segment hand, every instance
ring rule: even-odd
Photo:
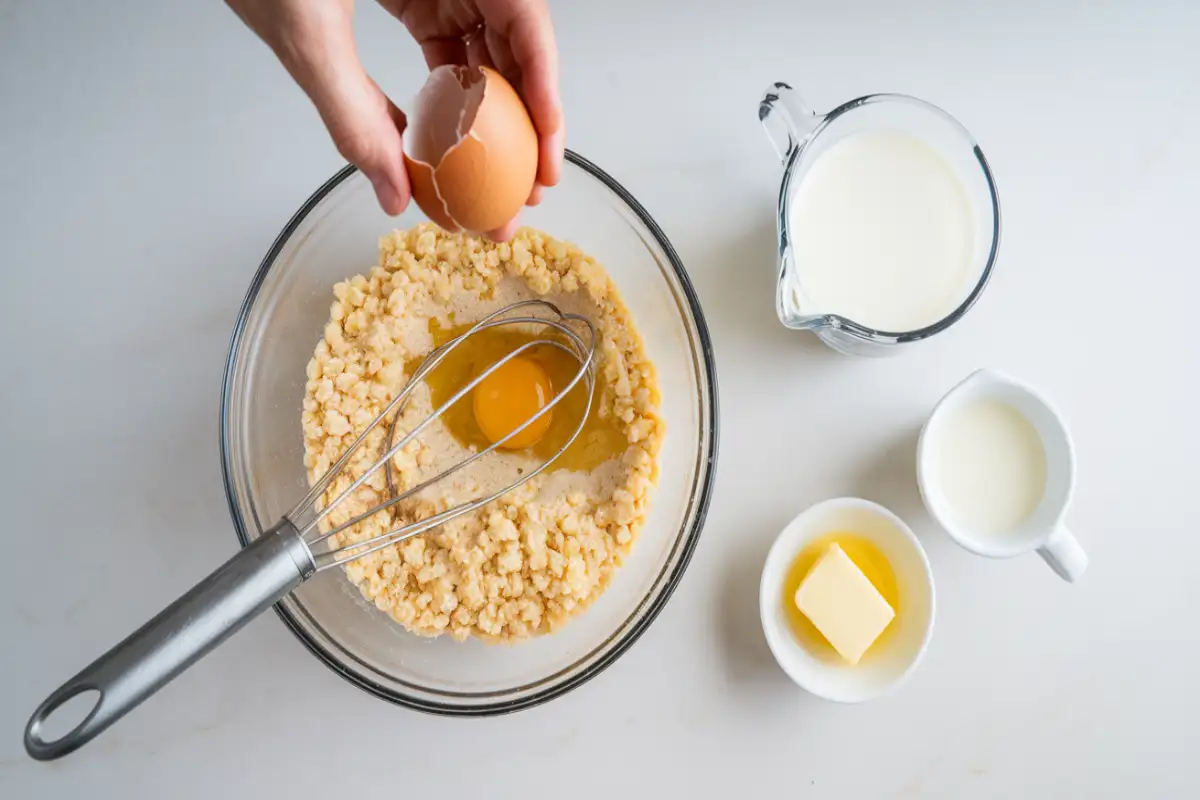
[[[353,32],[353,0],[227,0],[228,4],[273,51],[315,105],[340,153],[371,181],[383,211],[396,216],[405,209],[412,195],[403,157],[402,135],[407,122],[404,115],[366,74],[358,58]],[[561,173],[564,133],[557,78],[557,53],[549,13],[543,0],[379,0],[408,30],[421,47],[429,69],[448,64],[495,67],[524,98],[539,138],[539,160],[536,183],[527,204],[539,203],[543,187],[556,185]],[[497,240],[510,238],[516,221],[488,234]]]

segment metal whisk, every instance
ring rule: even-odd
[[[540,474],[562,454],[578,436],[590,413],[595,377],[595,328],[586,317],[564,312],[545,300],[528,300],[500,309],[427,355],[404,388],[367,427],[298,504],[277,523],[163,611],[53,692],[34,712],[25,728],[25,750],[37,760],[53,760],[78,749],[274,603],[319,571],[348,562],[416,536],[488,504]],[[433,422],[505,363],[534,347],[553,346],[571,355],[580,365],[568,384],[557,389],[549,403],[502,439],[409,488],[397,491],[390,461]],[[339,534],[413,496],[489,454],[550,411],[582,380],[586,388],[587,404],[571,436],[552,456],[525,472],[516,481],[435,514],[360,541],[342,544]],[[397,439],[397,423],[416,387],[457,347],[481,330],[516,325],[536,328],[540,333],[488,367],[429,415]],[[339,524],[328,524],[330,514],[381,469],[386,469],[391,497]],[[387,424],[386,451],[330,501],[320,502],[375,429]],[[90,690],[99,693],[89,714],[69,732],[49,742],[41,735],[48,716],[70,699]],[[535,316],[540,309],[550,316]]]

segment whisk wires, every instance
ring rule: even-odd
[[[297,527],[312,552],[318,570],[342,564],[399,543],[483,507],[542,473],[575,442],[590,415],[595,381],[595,327],[582,315],[564,312],[546,300],[528,300],[512,304],[481,319],[468,330],[432,351],[420,364],[401,391],[383,409],[287,516]],[[457,402],[470,394],[480,383],[505,364],[533,348],[549,345],[573,356],[580,366],[567,385],[558,389],[547,404],[499,440],[413,486],[397,492],[391,472],[391,460]],[[405,524],[358,542],[332,545],[318,552],[313,548],[334,540],[345,531],[402,502],[497,450],[554,408],[581,381],[585,382],[586,406],[572,433],[558,450],[514,482],[420,520]],[[395,427],[415,388],[462,342],[485,329],[513,325],[533,325],[556,332],[561,336],[542,336],[513,349],[455,392],[453,396],[395,441]],[[387,440],[390,444],[385,453],[320,509],[315,507],[372,433],[391,418]],[[341,523],[320,531],[319,527],[339,505],[354,494],[381,469],[386,469],[392,496]],[[531,309],[548,309],[554,317],[532,316]],[[298,520],[311,513],[311,519],[303,523]],[[572,322],[582,328],[582,333],[571,327]],[[509,316],[524,308],[526,314]]]

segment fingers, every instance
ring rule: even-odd
[[[447,37],[422,40],[420,44],[427,66],[431,70],[444,65],[456,65],[468,63],[466,42],[461,37]]]
[[[402,134],[406,119],[364,71],[357,54],[349,15],[325,15],[308,24],[297,24],[276,50],[284,65],[312,100],[341,155],[361,170],[373,185],[380,205],[387,214],[401,214],[410,200],[411,191],[403,157]]]
[[[402,132],[405,126],[405,117],[358,67],[359,75],[347,79],[354,85],[328,94],[316,93],[312,96],[339,152],[348,161],[358,167],[371,182],[381,206],[386,213],[395,216],[404,211],[412,194],[403,156]]]
[[[486,33],[482,29],[467,35],[465,40],[466,56],[466,62],[471,68],[486,67],[497,69],[490,52]]]
[[[500,228],[485,233],[485,237],[493,241],[499,242],[511,240],[518,226],[518,219],[514,218]]]
[[[521,76],[521,92],[539,137],[539,160],[537,182],[545,186],[554,186],[560,178],[564,149],[564,125],[558,90],[558,56],[549,12],[543,0],[479,0],[478,4],[487,24],[489,37],[496,36],[506,41]],[[501,42],[490,39],[489,44],[503,47]]]
[[[388,215],[397,216],[405,210],[411,197],[411,187],[403,155],[402,135],[407,123],[405,115],[384,96],[388,109],[388,116],[391,123],[391,129],[396,132],[395,146],[398,150],[393,156],[390,146],[383,156],[382,168],[377,169],[369,155],[356,160],[349,157],[339,144],[339,150],[346,159],[356,165],[372,183],[381,207]],[[390,137],[390,130],[382,134]],[[375,86],[381,96],[383,92]]]

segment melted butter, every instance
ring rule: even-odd
[[[483,330],[462,341],[426,378],[434,409],[446,403],[455,393],[494,363],[522,345],[547,336],[506,326]],[[551,466],[550,471],[562,469],[588,471],[625,452],[628,443],[626,435],[614,417],[601,418],[598,412],[600,387],[598,380],[593,395],[592,409],[579,436]],[[586,407],[586,385],[582,379],[552,410],[552,418],[546,433],[531,447],[524,451],[540,459],[548,459],[563,446],[577,427]],[[460,444],[482,450],[492,444],[477,422],[471,398],[468,394],[442,415],[442,422]],[[546,373],[555,392],[568,385],[580,367],[573,356],[551,345],[540,345],[524,352],[522,356],[537,363]],[[429,328],[435,348],[469,330],[470,324],[444,328],[435,320],[430,320]],[[409,360],[406,367],[410,375],[424,359],[425,355]]]
[[[837,543],[877,589],[899,617],[902,613],[898,588],[894,573],[888,560],[878,548],[865,537],[847,532],[832,532],[814,540],[796,557],[785,576],[783,599],[785,615],[793,634],[804,648],[816,656],[832,663],[844,664],[839,654],[795,603],[795,594],[804,578],[830,544]],[[898,625],[890,624],[866,652],[859,664],[865,663],[882,650]]]

